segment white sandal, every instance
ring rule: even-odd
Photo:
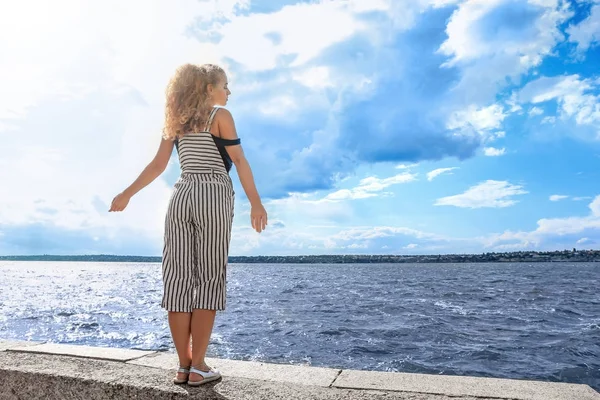
[[[190,367],[189,372],[194,373],[201,375],[203,379],[199,381],[192,381],[188,380],[187,382],[189,386],[198,386],[221,378],[221,374],[218,370],[210,368],[210,371],[202,371],[194,367]]]
[[[182,379],[178,379],[177,377],[173,379],[173,383],[176,384],[180,384],[187,383],[189,376],[190,370],[189,366],[188,368],[180,367],[177,371],[177,373],[181,373],[189,375],[188,376],[188,378]]]

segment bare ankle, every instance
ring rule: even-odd
[[[188,368],[192,366],[191,358],[186,360],[179,360],[179,366],[182,368]]]
[[[200,370],[205,371],[210,369],[206,363],[204,362],[199,362],[201,363],[192,364],[192,367]]]

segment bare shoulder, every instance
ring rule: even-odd
[[[219,136],[225,139],[237,139],[237,134],[233,117],[230,111],[223,107],[219,107],[219,108],[215,115],[215,119],[218,132],[218,136]]]
[[[215,121],[220,122],[233,124],[234,122],[233,117],[230,111],[227,109],[223,107],[218,107],[218,109],[216,113],[215,114]]]

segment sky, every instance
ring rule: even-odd
[[[2,2],[0,16],[0,255],[74,254],[161,255],[165,212],[180,169],[175,151],[165,173],[135,196],[123,213],[108,213],[112,198],[130,184],[153,158],[161,139],[166,83],[182,63],[217,63],[226,69],[232,94],[228,103],[270,221],[267,230],[258,235],[250,226],[250,207],[236,173],[232,171],[236,200],[230,255],[386,254],[439,254],[600,248],[600,0],[397,0],[271,1],[260,0],[182,1],[24,1]]]

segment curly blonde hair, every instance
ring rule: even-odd
[[[186,64],[179,67],[169,82],[166,92],[165,122],[162,133],[164,139],[174,140],[189,132],[196,132],[204,130],[208,117],[214,105],[209,98],[208,89],[209,84],[216,85],[225,75],[225,71],[219,66],[212,64],[195,65],[191,64]]]

